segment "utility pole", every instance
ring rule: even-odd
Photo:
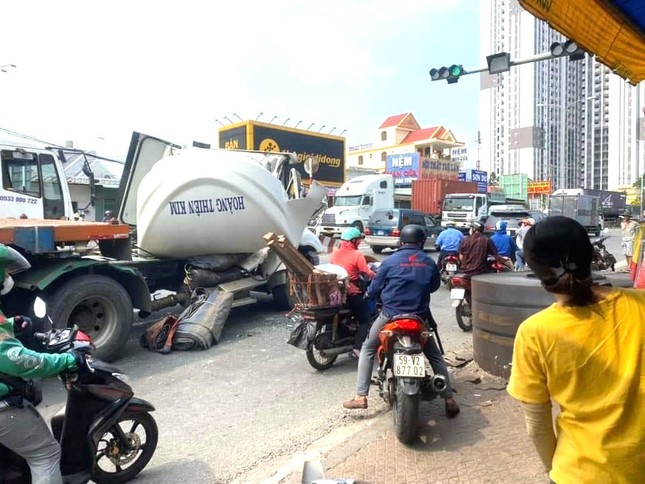
[[[477,146],[477,154],[476,169],[480,171],[481,163],[481,133],[479,129],[478,131]]]

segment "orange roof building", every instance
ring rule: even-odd
[[[387,117],[373,133],[371,142],[359,145],[349,146],[346,158],[346,169],[355,172],[385,172],[387,155],[400,155],[412,153],[419,153],[421,169],[420,177],[425,178],[437,177],[453,179],[457,179],[460,167],[458,162],[452,161],[450,157],[450,150],[465,145],[456,139],[452,132],[443,126],[438,126],[423,128],[419,125],[412,113],[408,112]]]

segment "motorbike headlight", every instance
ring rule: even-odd
[[[118,373],[112,373],[112,377],[113,376],[123,382],[129,384],[130,380],[130,379],[126,374]]]

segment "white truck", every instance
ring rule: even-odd
[[[467,232],[474,221],[484,223],[484,222],[492,205],[506,204],[506,198],[490,194],[478,193],[456,193],[445,195],[442,205],[441,226],[446,227],[449,222],[453,222],[458,230]]]
[[[190,304],[192,287],[214,288],[234,294],[233,307],[257,302],[251,291],[262,291],[272,294],[280,308],[288,307],[290,301],[285,268],[277,256],[267,249],[262,236],[267,232],[283,233],[301,252],[310,258],[323,249],[320,240],[304,227],[325,196],[325,188],[315,183],[306,198],[300,198],[299,176],[292,166],[298,159],[292,154],[182,148],[156,138],[134,132],[119,189],[119,223],[107,223],[74,221],[69,191],[63,169],[63,154],[55,151],[13,146],[0,146],[1,166],[0,242],[16,249],[28,259],[32,268],[15,275],[15,289],[1,299],[8,314],[30,314],[36,296],[47,302],[50,317],[58,325],[70,326],[75,324],[91,336],[97,348],[97,357],[111,361],[118,356],[127,341],[136,308],[142,318],[162,308]],[[167,291],[167,296],[156,299],[150,296],[161,290]],[[100,251],[89,250],[98,244]]]
[[[346,227],[355,227],[362,232],[366,226],[369,219],[376,209],[383,208],[394,208],[394,179],[390,174],[361,175],[345,182],[337,191],[334,200],[334,205],[326,210],[322,215],[317,232],[321,235],[330,237],[339,236]]]

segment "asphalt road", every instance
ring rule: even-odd
[[[153,459],[136,481],[142,483],[180,483],[248,482],[258,482],[260,475],[269,476],[318,439],[327,435],[326,445],[333,445],[333,436],[340,432],[355,432],[370,421],[361,422],[340,407],[342,402],[355,392],[356,363],[343,355],[330,370],[319,372],[310,367],[303,351],[286,344],[292,325],[283,312],[275,312],[270,297],[264,297],[257,305],[234,309],[224,329],[220,344],[202,352],[176,352],[166,355],[153,353],[139,347],[138,339],[145,326],[137,325],[125,350],[125,357],[115,364],[130,376],[136,396],[153,402],[160,434],[158,447]],[[457,325],[447,289],[442,286],[432,297],[433,311],[445,349],[453,349],[472,340],[471,334],[462,332]],[[64,402],[66,393],[56,378],[45,383],[45,399],[39,409],[47,420]],[[387,411],[374,391],[370,400],[369,417]],[[621,260],[619,236],[608,240],[608,248]]]

